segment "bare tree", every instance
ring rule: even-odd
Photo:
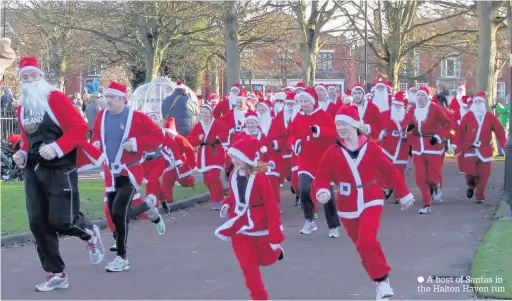
[[[365,35],[364,29],[365,17],[372,18],[368,23],[368,47],[376,59],[375,63],[394,84],[398,88],[400,74],[404,69],[407,59],[414,55],[415,51],[428,49],[432,50],[429,55],[433,58],[432,63],[427,67],[425,72],[409,77],[413,80],[431,71],[438,66],[440,61],[452,54],[451,47],[464,47],[467,43],[467,35],[476,33],[474,29],[465,27],[463,22],[457,23],[457,17],[463,16],[472,11],[467,7],[459,8],[458,10],[448,11],[436,5],[436,2],[422,1],[382,1],[368,2],[368,17],[364,12],[364,6],[362,1],[336,1],[336,6],[339,7],[344,17],[348,20],[355,35],[360,41],[364,41]]]

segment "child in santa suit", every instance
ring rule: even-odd
[[[262,280],[259,266],[268,266],[273,264],[278,260],[282,260],[284,255],[283,250],[280,246],[284,240],[283,227],[281,223],[279,207],[271,184],[265,173],[267,167],[259,162],[260,152],[261,147],[257,139],[250,136],[246,136],[236,142],[229,148],[228,153],[232,159],[235,171],[230,175],[230,191],[228,197],[224,200],[220,216],[229,218],[225,223],[215,230],[215,235],[224,241],[231,241],[234,252],[244,275],[246,285],[253,300],[268,300],[268,294]]]
[[[391,110],[382,113],[383,128],[379,136],[378,144],[381,146],[384,153],[395,166],[401,174],[405,174],[405,169],[407,165],[409,156],[409,145],[405,131],[407,126],[405,119],[407,102],[403,91],[398,91],[392,101]],[[385,193],[386,199],[390,197],[393,191],[393,189],[385,188]],[[383,187],[390,187],[391,185],[382,182]],[[395,180],[391,178],[388,178],[388,183]],[[396,199],[394,203],[399,203]]]
[[[157,205],[161,202],[160,198],[162,190],[160,182],[160,179],[164,171],[166,165],[166,161],[162,155],[162,144],[155,149],[144,153],[145,160],[142,164],[144,171],[144,179],[143,181],[146,185],[146,198],[152,198]],[[141,204],[142,200],[135,201],[135,200],[131,203],[135,205]],[[141,214],[141,218],[147,218],[147,214]]]
[[[126,257],[126,243],[128,234],[129,208],[134,197],[143,181],[144,173],[142,165],[144,153],[153,150],[163,143],[163,135],[159,127],[146,115],[126,106],[126,86],[119,83],[113,82],[103,92],[107,100],[106,109],[99,112],[95,121],[92,140],[94,145],[102,150],[106,155],[106,163],[104,167],[105,189],[107,193],[109,212],[115,227],[117,255],[106,267],[107,272],[119,272],[127,270],[131,267]],[[163,235],[165,231],[165,224],[156,207],[157,205],[156,198],[146,198],[144,202],[140,205],[145,207],[149,218],[156,226],[159,235]]]
[[[167,204],[173,202],[173,187],[177,181],[181,187],[194,187],[195,179],[192,174],[196,166],[195,154],[193,147],[187,139],[177,133],[174,118],[169,118],[164,125],[165,136],[164,141],[164,147],[162,151],[163,157],[167,161],[162,178],[162,186],[163,198],[162,207],[167,213],[169,210]]]
[[[210,196],[211,208],[215,210],[220,210],[221,202],[224,197],[224,188],[221,178],[221,173],[224,169],[225,153],[222,143],[226,142],[228,138],[228,131],[223,122],[213,118],[212,109],[209,105],[202,105],[200,112],[200,121],[193,128],[189,134],[188,139],[191,145],[198,148],[197,157],[198,167],[198,171],[203,173],[203,181],[209,190]]]
[[[311,196],[312,191],[311,186],[315,177],[318,160],[329,146],[335,141],[337,135],[334,125],[334,119],[330,114],[318,107],[317,95],[314,88],[309,88],[299,94],[298,99],[301,109],[293,121],[291,131],[293,149],[298,158],[299,191],[302,207],[306,221],[300,232],[302,234],[310,234],[318,229],[314,220],[314,213],[315,205]],[[324,209],[329,230],[328,236],[331,238],[339,237],[338,230],[340,222],[337,216],[336,206],[334,198],[331,201],[324,205]]]
[[[463,116],[457,134],[457,139],[458,145],[452,145],[452,147],[457,148],[465,160],[464,165],[464,171],[468,188],[466,194],[467,198],[472,198],[475,193],[477,203],[484,203],[486,197],[485,192],[488,181],[491,174],[491,164],[493,151],[492,144],[492,133],[494,133],[501,147],[505,148],[506,136],[504,128],[499,121],[496,116],[486,110],[485,99],[485,92],[478,92],[470,104],[470,112]]]
[[[355,107],[351,106],[343,106],[335,118],[336,128],[340,138],[326,150],[318,166],[314,185],[316,189],[315,194],[319,202],[325,203],[332,199],[331,182],[340,188],[337,196],[338,208],[338,213],[349,237],[355,244],[363,265],[371,280],[377,282],[377,300],[382,300],[394,296],[393,290],[390,286],[388,275],[390,270],[377,237],[384,204],[384,197],[378,181],[384,181],[386,177],[395,179],[392,183],[395,190],[395,194],[400,200],[403,210],[411,206],[414,201],[413,196],[408,189],[404,177],[386,157],[377,143],[371,140],[361,132],[363,125]]]

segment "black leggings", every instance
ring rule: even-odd
[[[299,174],[299,191],[300,199],[304,213],[304,216],[307,221],[314,221],[314,204],[311,198],[311,186],[313,179],[309,175],[305,174]],[[339,228],[341,224],[337,212],[335,197],[332,187],[330,189],[331,194],[331,198],[324,206],[324,211],[327,223],[329,229]]]
[[[124,176],[119,176],[115,178],[115,191],[108,194],[108,205],[112,221],[115,227],[115,235],[116,239],[117,255],[126,258],[126,248],[128,232],[128,225],[131,213],[131,202],[136,192],[136,190],[131,183],[128,177]],[[147,204],[143,203],[147,207]]]

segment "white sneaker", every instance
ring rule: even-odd
[[[117,256],[116,256],[112,262],[108,263],[105,269],[108,272],[120,272],[125,271],[130,269],[129,261],[126,259],[121,258],[123,257]]]
[[[339,238],[339,233],[338,228],[333,228],[335,229],[331,229],[330,228],[328,237],[331,238]]]
[[[434,187],[432,195],[432,200],[436,203],[438,204],[443,202],[442,197],[442,191],[440,186],[439,184]]]
[[[389,298],[394,296],[394,294],[393,290],[390,285],[389,280],[390,279],[386,279],[386,280],[381,282],[377,282],[376,295],[376,300],[386,300]]]
[[[426,214],[431,213],[431,206],[425,206],[423,207],[418,210],[418,214]]]
[[[46,292],[55,290],[60,289],[65,289],[69,286],[67,274],[63,273],[61,274],[63,275],[55,275],[51,274],[46,277],[46,281],[37,285],[34,289],[38,292]]]
[[[300,234],[304,234],[308,235],[315,231],[317,231],[317,227],[315,222],[313,221],[306,221],[303,227],[300,231]]]
[[[89,252],[89,254],[90,260],[92,264],[98,264],[102,262],[104,258],[105,252],[105,248],[101,238],[101,236],[99,228],[95,225],[93,227],[94,234],[87,242],[87,248]]]

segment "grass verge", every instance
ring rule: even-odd
[[[488,278],[492,279],[492,283],[475,283],[474,285],[480,296],[488,298],[503,299],[512,299],[512,221],[502,220],[497,220],[503,216],[505,204],[502,201],[495,215],[496,220],[489,231],[485,236],[483,241],[477,252],[472,265],[472,277],[477,278]]]
[[[3,182],[1,185],[1,235],[24,232],[29,231],[28,219],[26,210],[25,197],[23,182]],[[81,211],[92,219],[104,218],[103,207],[104,195],[103,180],[83,180],[79,182],[79,187],[81,206]],[[195,188],[184,188],[176,185],[173,192],[175,201],[178,202],[185,198],[195,195],[207,192],[207,188],[201,183],[196,183]],[[141,195],[144,195],[145,187],[141,187]]]

